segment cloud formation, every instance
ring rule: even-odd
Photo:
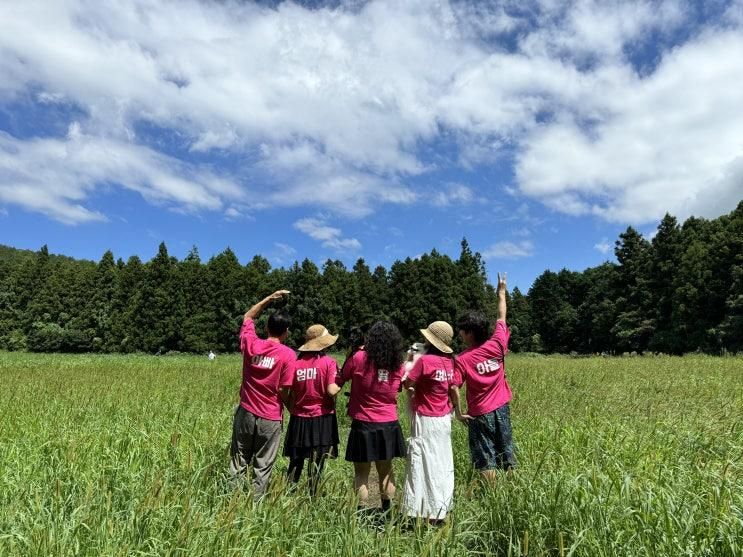
[[[528,257],[532,256],[534,252],[534,247],[532,242],[528,240],[523,240],[516,242],[506,241],[498,242],[485,249],[482,254],[483,258],[487,260],[494,259],[514,259]]]
[[[381,204],[412,204],[427,193],[409,185],[416,176],[468,169],[489,170],[514,160],[512,191],[565,213],[630,223],[651,222],[668,210],[682,218],[691,214],[715,216],[730,209],[741,196],[743,177],[743,118],[737,94],[743,73],[743,18],[739,2],[730,3],[717,21],[701,22],[689,3],[674,0],[621,2],[507,1],[496,6],[477,2],[402,2],[382,0],[312,10],[287,1],[274,9],[251,3],[183,1],[177,3],[144,1],[33,0],[0,3],[0,103],[18,103],[33,113],[53,105],[75,110],[76,133],[69,137],[0,137],[0,200],[72,223],[106,218],[90,206],[90,195],[104,183],[139,191],[147,200],[187,211],[222,211],[229,219],[266,206],[306,206],[356,218],[367,216]],[[434,194],[434,206],[471,201],[475,192],[461,185]],[[202,161],[225,154],[239,162],[219,176]],[[175,138],[176,154],[160,145],[158,132]],[[454,151],[443,156],[436,149],[442,141]]]
[[[607,255],[611,250],[613,246],[609,242],[607,238],[603,238],[600,242],[596,243],[593,248],[602,254]]]
[[[319,241],[323,247],[329,248],[339,252],[357,251],[361,249],[361,243],[355,238],[343,238],[341,229],[327,225],[324,220],[316,218],[305,218],[299,220],[294,223],[294,227],[307,235],[313,239]]]

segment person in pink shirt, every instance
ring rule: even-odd
[[[345,459],[354,463],[354,488],[358,497],[360,509],[366,507],[368,499],[368,483],[371,464],[374,462],[379,479],[379,487],[383,511],[388,512],[395,492],[392,458],[405,456],[405,446],[397,413],[397,398],[404,370],[402,364],[402,338],[398,329],[391,323],[380,321],[372,326],[368,332],[364,349],[356,352],[344,365],[335,383],[328,388],[328,393],[334,397],[347,381],[351,381],[351,389],[348,414],[353,419],[348,439]]]
[[[424,518],[437,524],[445,518],[452,502],[454,487],[454,467],[451,440],[451,421],[452,405],[450,401],[450,387],[453,383],[454,367],[451,345],[454,329],[446,322],[437,320],[421,331],[426,340],[425,353],[415,362],[405,381],[405,387],[413,389],[412,403],[411,434],[408,444],[408,456],[402,506],[407,516]]]
[[[289,407],[291,415],[286,435],[283,454],[290,459],[287,475],[290,482],[296,484],[300,479],[305,460],[309,459],[308,472],[310,491],[312,495],[316,494],[323,466],[327,457],[336,458],[339,440],[334,398],[327,393],[328,387],[335,382],[338,369],[336,361],[324,352],[337,341],[338,335],[331,335],[323,325],[316,324],[309,327],[306,332],[305,343],[298,350],[300,354],[293,366],[293,381],[289,391]]]
[[[468,424],[469,446],[474,467],[493,483],[496,477],[496,470],[510,470],[516,467],[515,450],[512,435],[509,405],[512,395],[505,374],[505,356],[508,351],[509,332],[506,323],[506,276],[504,272],[502,279],[498,273],[498,315],[495,329],[490,336],[488,323],[483,314],[476,312],[467,312],[458,321],[459,334],[467,348],[455,358],[455,377],[452,393],[457,418]],[[462,412],[458,387],[466,383],[467,413]]]
[[[288,290],[279,290],[254,305],[245,315],[240,334],[240,346],[243,357],[242,383],[240,390],[240,403],[235,413],[232,434],[230,472],[235,480],[242,478],[250,466],[253,471],[254,498],[259,499],[265,492],[279,448],[284,400],[279,387],[291,387],[295,356],[294,351],[283,344],[287,337],[291,323],[290,317],[282,311],[276,311],[269,318],[267,324],[268,336],[265,340],[257,336],[254,321],[267,306],[289,294]]]

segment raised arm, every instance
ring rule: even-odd
[[[244,317],[244,321],[250,319],[256,319],[262,312],[266,308],[273,302],[279,300],[290,293],[288,290],[278,290],[257,303],[247,311]]]
[[[507,284],[506,283],[506,273],[504,272],[502,276],[498,272],[498,284],[497,288],[498,302],[498,310],[497,321],[506,321],[507,306],[506,299]]]

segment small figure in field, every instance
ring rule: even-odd
[[[240,345],[243,356],[243,377],[240,392],[240,403],[235,413],[233,427],[230,470],[233,480],[242,477],[250,466],[253,471],[254,498],[258,499],[264,494],[279,450],[283,408],[285,393],[279,388],[291,386],[295,357],[294,351],[283,344],[288,336],[291,319],[285,312],[279,310],[270,315],[267,325],[268,338],[264,340],[257,336],[254,321],[267,306],[289,294],[288,290],[278,290],[251,307],[245,315],[240,334]]]
[[[369,473],[373,462],[378,473],[382,511],[389,511],[395,489],[392,465],[392,458],[405,457],[405,445],[397,413],[397,397],[404,371],[402,364],[402,338],[397,328],[391,323],[380,321],[372,326],[368,333],[364,350],[357,351],[344,365],[335,383],[329,386],[328,393],[334,397],[347,381],[352,381],[348,413],[352,420],[346,451],[345,459],[354,463],[354,488],[358,498],[360,510],[367,506]]]
[[[505,362],[510,334],[506,324],[506,273],[498,276],[498,314],[495,329],[491,336],[488,322],[484,315],[478,312],[466,312],[458,321],[459,334],[467,348],[455,358],[455,383],[452,387],[452,397],[457,418],[468,424],[469,446],[474,467],[489,481],[495,482],[497,470],[512,470],[517,464],[513,440],[509,406],[512,394],[505,375]],[[466,383],[467,413],[462,412],[458,387]]]
[[[337,341],[338,335],[331,335],[322,324],[314,324],[306,330],[305,343],[298,350],[300,354],[294,364],[293,381],[290,388],[285,388],[289,395],[290,420],[286,435],[283,454],[290,459],[286,477],[295,485],[300,479],[305,460],[309,460],[308,471],[310,490],[312,496],[316,494],[322,471],[326,458],[337,458],[339,439],[334,397],[328,394],[328,387],[336,381],[338,370],[336,361],[324,352]]]
[[[216,354],[212,351],[210,350],[208,354],[208,358],[210,361],[214,361],[216,358]]]
[[[425,353],[416,359],[405,380],[405,387],[413,390],[411,424],[411,436],[408,443],[408,455],[402,506],[407,516],[427,519],[433,523],[439,523],[445,519],[452,502],[454,487],[454,466],[451,439],[451,422],[452,404],[450,400],[450,387],[453,383],[454,373],[454,362],[450,345],[453,339],[453,329],[446,321],[436,321],[420,331],[426,339]]]

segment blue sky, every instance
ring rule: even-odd
[[[152,258],[161,240],[180,258],[195,244],[204,260],[230,246],[244,263],[258,252],[280,267],[299,259],[341,259],[350,267],[359,256],[374,266],[437,249],[456,258],[462,236],[484,255],[489,273],[508,271],[511,284],[525,290],[544,269],[582,269],[612,257],[613,241],[628,224],[649,235],[667,210],[682,219],[692,215],[712,217],[731,211],[743,196],[743,115],[740,90],[743,76],[743,2],[635,1],[616,3],[584,1],[424,2],[196,2],[59,0],[0,3],[0,243],[33,250],[46,243],[52,252],[97,260],[109,248],[116,256]]]

